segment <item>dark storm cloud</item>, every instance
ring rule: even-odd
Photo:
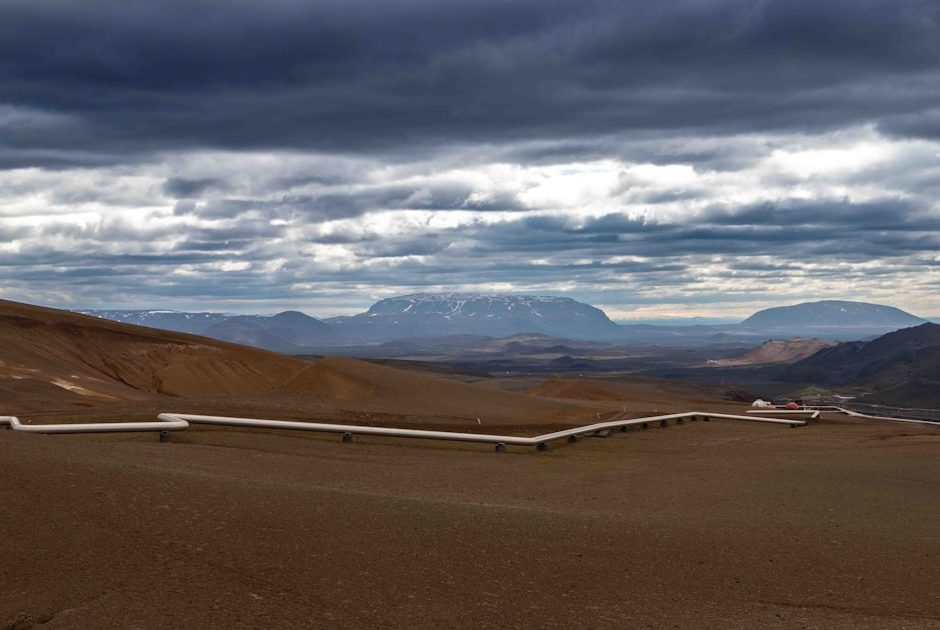
[[[318,195],[285,197],[281,203],[290,203],[305,216],[332,219],[355,217],[376,210],[467,210],[490,211],[520,210],[524,207],[514,198],[508,195],[476,200],[473,196],[474,189],[468,185],[444,184],[437,183],[426,186],[406,186],[398,185],[373,188],[367,191],[351,189],[345,191]]]
[[[795,231],[811,229],[818,226],[846,229],[878,231],[923,231],[940,230],[940,217],[925,213],[921,204],[903,200],[891,199],[883,201],[866,203],[793,201],[761,204],[743,208],[724,209],[707,214],[704,220],[721,225],[732,226],[777,226],[783,228],[791,228]]]
[[[440,253],[448,246],[448,242],[437,235],[424,235],[408,238],[396,238],[388,239],[363,245],[358,252],[361,256],[384,258],[391,258],[411,256],[426,256]]]
[[[481,198],[475,197],[473,188],[466,185],[434,183],[424,186],[407,186],[401,185],[377,186],[364,190],[353,187],[341,187],[341,191],[306,195],[282,194],[274,199],[231,198],[218,196],[217,190],[231,187],[214,178],[188,180],[173,178],[164,183],[163,191],[173,197],[185,197],[174,204],[173,215],[184,217],[190,216],[205,219],[238,219],[242,225],[246,221],[257,221],[259,215],[269,222],[276,219],[297,221],[308,224],[360,217],[370,212],[384,210],[415,210],[438,211],[458,210],[483,212],[492,211],[520,211],[526,208],[510,194],[496,194]],[[201,196],[205,199],[188,198]]]
[[[21,151],[23,163],[64,160],[63,151],[75,151],[76,163],[92,145],[99,154],[124,155],[201,147],[318,149],[332,151],[395,151],[445,149],[452,143],[506,142],[545,137],[572,139],[558,153],[591,151],[587,140],[621,133],[653,131],[727,133],[752,130],[808,130],[870,122],[896,133],[934,135],[938,125],[934,106],[940,96],[940,4],[924,1],[853,0],[691,1],[665,3],[596,1],[591,2],[391,0],[387,2],[138,2],[93,0],[81,3],[18,0],[0,5],[0,101],[16,108],[17,124],[5,136],[6,151]]]
[[[920,111],[895,117],[887,121],[883,126],[884,130],[897,135],[911,137],[923,137],[935,139],[940,138],[940,107],[924,111]]]
[[[455,242],[463,240],[471,251],[480,258],[517,255],[552,257],[569,255],[573,258],[591,257],[600,260],[626,255],[666,261],[699,255],[718,255],[737,256],[746,269],[753,269],[749,257],[773,255],[784,265],[797,261],[864,261],[940,252],[940,219],[926,215],[917,216],[902,202],[862,204],[816,202],[790,205],[779,208],[764,205],[741,209],[738,213],[714,213],[691,224],[647,221],[612,214],[574,224],[571,220],[554,217],[531,217],[494,225],[478,225],[453,231],[451,237]]]
[[[169,196],[182,199],[186,199],[200,196],[205,192],[219,186],[221,182],[214,178],[189,179],[178,177],[166,179],[163,188],[164,192]]]
[[[212,242],[230,242],[237,241],[254,242],[269,238],[274,238],[283,232],[283,226],[273,225],[269,221],[260,220],[240,220],[229,225],[191,228],[186,230],[185,234],[191,239]]]

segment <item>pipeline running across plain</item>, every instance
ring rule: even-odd
[[[508,445],[519,446],[532,446],[545,451],[549,442],[565,439],[575,442],[579,436],[602,435],[614,429],[624,430],[633,426],[644,428],[656,425],[665,426],[671,421],[677,424],[715,419],[746,421],[795,427],[805,426],[808,420],[796,420],[705,412],[684,412],[638,418],[619,418],[531,437],[353,425],[245,418],[174,413],[160,413],[156,422],[89,423],[81,424],[24,424],[16,416],[0,416],[0,426],[5,425],[12,430],[44,434],[134,432],[160,432],[164,437],[169,435],[163,432],[187,430],[191,424],[202,424],[267,429],[296,430],[343,434],[345,442],[355,435],[363,435],[495,444],[498,451]]]

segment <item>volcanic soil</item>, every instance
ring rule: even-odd
[[[484,447],[357,437],[353,444],[309,434],[194,428],[161,445],[153,436],[41,436],[0,431],[0,581],[0,627],[279,627],[832,628],[940,628],[940,603],[934,593],[940,574],[940,431],[933,427],[838,421],[792,430],[777,426],[711,421],[587,440],[542,454],[520,449],[497,455]]]
[[[153,434],[39,435],[0,431],[0,628],[414,627],[423,628],[940,628],[940,526],[940,427],[842,419],[799,428],[714,420],[557,444],[546,454],[516,447],[501,455],[488,446],[361,437],[346,445],[336,435],[196,426],[160,444]],[[743,411],[743,405],[720,399],[719,391],[639,379],[547,381],[530,393],[459,382],[345,359],[304,361],[196,338],[5,304],[0,310],[0,413],[21,413],[26,422],[151,419],[161,410],[447,428],[530,434],[592,420],[599,414],[684,410]]]

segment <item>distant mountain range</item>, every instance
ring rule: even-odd
[[[279,352],[294,353],[301,349],[329,342],[332,338],[335,329],[322,321],[297,311],[285,311],[272,316],[245,315],[229,317],[222,321],[214,324],[203,331],[204,335],[234,343],[261,347]]]
[[[204,334],[207,329],[230,318],[225,314],[209,312],[182,312],[170,310],[80,310],[76,312],[123,323],[192,334]]]
[[[272,316],[254,315],[231,315],[209,312],[182,312],[166,310],[83,310],[79,313],[119,322],[178,332],[190,333],[239,344],[258,347],[284,353],[295,353],[307,347],[329,344],[333,337],[333,328],[319,320],[297,311],[285,311]]]
[[[779,380],[814,383],[820,385],[863,388],[873,392],[872,401],[905,406],[934,406],[940,403],[940,324],[925,323],[918,326],[895,331],[868,342],[848,342],[824,349],[792,365],[780,376]]]
[[[878,336],[891,331],[924,323],[923,319],[889,306],[845,301],[822,301],[761,310],[739,324],[658,326],[646,324],[616,324],[601,309],[567,298],[549,296],[449,293],[424,293],[383,299],[361,314],[320,320],[294,310],[271,316],[251,315],[228,315],[206,312],[191,313],[162,310],[99,310],[79,312],[112,320],[175,331],[199,334],[230,342],[256,346],[285,353],[307,353],[330,347],[375,344],[396,340],[468,335],[489,338],[501,338],[524,333],[535,333],[559,338],[626,344],[660,344],[673,345],[756,341],[773,337],[818,337],[822,339],[855,340]]]

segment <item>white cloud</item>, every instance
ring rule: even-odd
[[[35,280],[22,280],[24,271],[47,272],[50,285],[78,270],[95,280],[46,291],[75,306],[115,299],[183,309],[213,287],[213,274],[237,272],[242,280],[226,282],[233,294],[219,302],[252,311],[252,300],[335,312],[337,303],[365,305],[373,296],[434,287],[474,290],[532,290],[595,296],[623,315],[638,307],[649,316],[688,314],[674,300],[686,300],[707,315],[743,313],[766,300],[793,300],[826,295],[882,300],[926,312],[939,312],[940,265],[916,244],[933,234],[917,227],[903,238],[913,248],[859,262],[850,248],[803,260],[811,235],[775,253],[729,249],[726,255],[683,250],[653,232],[621,247],[616,228],[591,240],[578,233],[606,214],[648,220],[661,225],[698,228],[717,207],[733,216],[740,208],[805,200],[815,203],[877,203],[902,199],[925,215],[937,214],[938,142],[889,139],[866,127],[823,136],[746,136],[675,142],[676,161],[642,159],[648,143],[624,144],[623,157],[555,164],[487,163],[471,152],[398,164],[369,159],[290,152],[198,152],[163,154],[157,161],[104,168],[0,170],[0,230],[18,231],[0,246],[7,297],[36,295]],[[171,197],[164,184],[169,179],[213,182],[188,205]],[[522,221],[533,220],[519,244],[486,241],[520,228]],[[39,251],[44,258],[14,268],[12,256],[26,256]],[[720,250],[721,240],[714,231],[701,237]],[[723,237],[741,238],[742,228],[725,227]],[[568,228],[543,227],[539,221],[556,221]],[[682,151],[702,154],[700,160],[681,158]],[[712,162],[719,150],[736,157]],[[866,233],[872,244],[889,237]],[[790,263],[786,269],[773,269],[773,261]],[[677,269],[659,272],[654,267],[671,264]],[[765,273],[746,263],[768,265]]]

